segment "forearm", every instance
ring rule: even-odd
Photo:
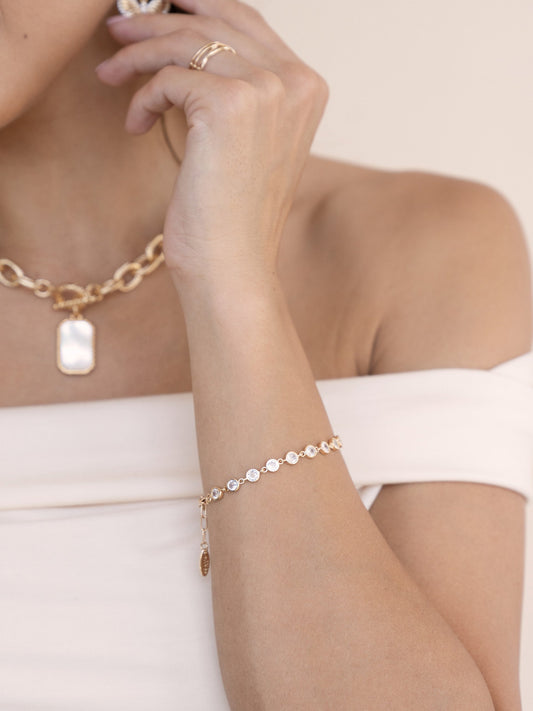
[[[214,616],[221,671],[233,711],[257,709],[410,709],[491,709],[489,694],[473,660],[446,623],[413,582],[389,548],[359,498],[340,452],[301,460],[294,468],[286,465],[208,507]],[[229,288],[206,282],[179,286],[189,341],[198,443],[204,493],[253,467],[260,469],[266,460],[326,439],[334,433],[276,278]]]

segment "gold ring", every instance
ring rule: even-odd
[[[232,47],[219,41],[211,41],[202,46],[193,56],[188,67],[189,69],[202,70],[204,69],[209,59],[216,54],[222,51],[229,51],[235,54],[237,54],[236,50]]]

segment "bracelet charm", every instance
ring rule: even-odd
[[[202,536],[201,545],[200,568],[203,576],[208,574],[210,563],[210,558],[207,540],[207,514],[205,502],[200,504],[201,512],[201,532]]]
[[[225,486],[211,488],[210,492],[200,497],[199,503],[201,522],[201,540],[200,569],[202,576],[207,576],[210,565],[210,556],[207,538],[208,533],[207,512],[207,506],[211,503],[220,501],[227,492],[237,492],[244,483],[256,483],[263,474],[277,472],[282,464],[287,463],[294,466],[302,457],[313,458],[320,454],[328,454],[342,448],[343,444],[339,436],[335,435],[327,441],[324,440],[315,445],[311,444],[306,445],[303,450],[298,452],[290,450],[282,459],[270,458],[261,469],[250,468],[243,477],[229,479]]]

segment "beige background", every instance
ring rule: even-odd
[[[533,2],[526,0],[487,3],[480,0],[449,0],[445,3],[433,3],[426,0],[366,0],[338,0],[328,3],[315,0],[251,0],[289,45],[328,80],[331,91],[330,103],[313,147],[315,153],[383,167],[424,169],[474,179],[497,187],[511,200],[521,217],[533,252],[533,85]],[[533,504],[528,507],[529,532],[522,654],[523,709],[533,708]]]

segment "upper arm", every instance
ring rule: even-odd
[[[520,224],[509,204],[497,193],[483,186],[443,179],[440,187],[432,177],[429,185],[423,183],[412,202],[411,215],[404,214],[390,247],[397,269],[391,270],[388,302],[374,343],[372,373],[379,373],[452,367],[488,368],[528,351],[531,346],[531,296],[529,255]],[[388,543],[406,569],[449,624],[478,665],[490,689],[497,711],[519,710],[519,652],[523,580],[525,499],[518,493],[501,487],[463,482],[430,482],[384,486],[370,512]]]
[[[520,707],[519,676],[519,651],[523,578],[525,501],[520,494],[500,487],[462,482],[431,482],[385,485],[370,510],[373,519],[396,556],[433,605],[448,623],[477,664],[490,690],[496,711],[517,711]]]

